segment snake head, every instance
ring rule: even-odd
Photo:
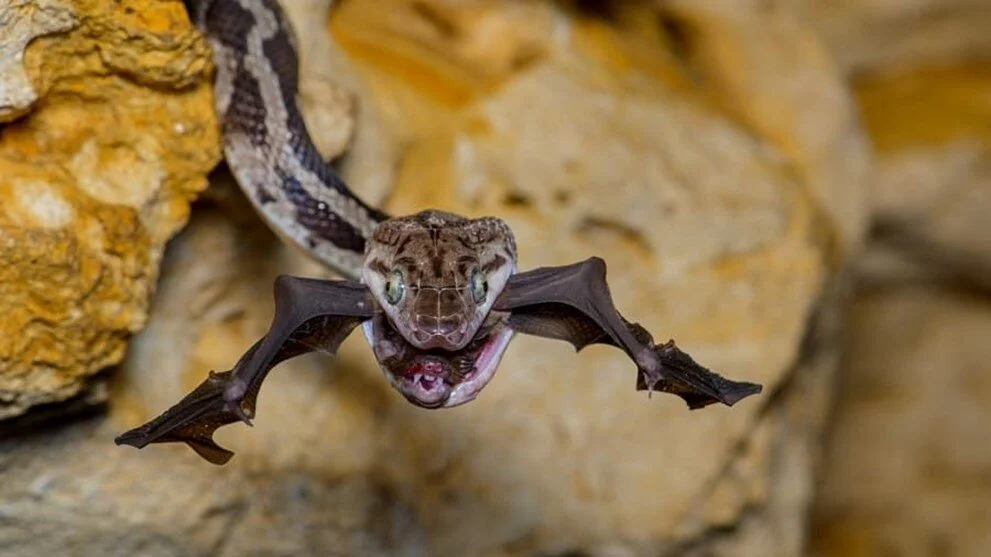
[[[381,309],[374,320],[365,323],[365,333],[383,370],[394,387],[415,404],[429,408],[461,404],[474,398],[492,376],[511,335],[511,331],[503,327],[498,315],[490,315],[490,310],[515,269],[516,257],[515,242],[507,225],[499,219],[488,217],[474,220],[436,211],[426,211],[411,216],[388,220],[379,225],[368,243],[361,275]]]
[[[501,220],[489,217],[472,220],[455,215],[436,211],[425,211],[412,216],[388,220],[379,225],[368,244],[361,279],[367,285],[394,327],[407,341],[418,349],[454,351],[464,348],[475,336],[509,277],[515,270],[515,244],[508,226]]]

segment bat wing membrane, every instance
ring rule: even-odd
[[[262,383],[270,370],[283,361],[314,350],[334,354],[341,343],[358,324],[372,316],[374,302],[365,285],[350,281],[332,281],[281,276],[275,282],[275,316],[267,334],[250,348],[229,371],[213,372],[193,391],[158,417],[117,437],[114,442],[141,448],[151,443],[184,442],[206,460],[215,464],[224,464],[233,456],[232,452],[216,444],[212,437],[218,427],[239,421],[249,422],[255,411],[256,399]]]
[[[568,341],[578,350],[595,343],[613,345],[623,350],[638,366],[637,390],[659,391],[678,395],[693,409],[719,402],[730,406],[748,396],[761,392],[762,386],[753,383],[732,381],[712,372],[696,362],[671,341],[663,344],[655,344],[649,332],[638,324],[627,321],[614,306],[606,280],[606,266],[602,259],[594,257],[575,264],[558,267],[545,267],[513,275],[492,309],[509,312],[508,326],[520,333]]]

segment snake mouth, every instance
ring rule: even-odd
[[[457,350],[432,349],[425,350],[412,345],[383,318],[374,318],[364,323],[363,329],[383,372],[394,388],[413,404],[428,409],[457,406],[473,400],[492,378],[513,333],[499,321],[482,328],[464,348]]]

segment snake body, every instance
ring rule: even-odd
[[[296,44],[292,28],[276,0],[185,0],[192,21],[204,32],[212,47],[215,70],[215,104],[222,128],[225,159],[244,193],[273,230],[329,267],[352,279],[359,276],[367,240],[387,215],[365,203],[353,194],[335,170],[318,152],[306,128],[297,98],[299,77]]]

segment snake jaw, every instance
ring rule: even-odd
[[[464,377],[460,383],[454,387],[446,402],[445,407],[454,407],[474,400],[478,394],[491,380],[514,333],[510,328],[504,327],[494,334],[490,335],[476,359],[472,372]]]
[[[442,350],[423,350],[409,343],[391,324],[384,314],[378,313],[375,317],[363,323],[363,331],[384,374],[392,386],[410,402],[418,406],[429,409],[458,406],[474,399],[493,377],[503,354],[513,334],[512,330],[504,326],[502,314],[495,316],[485,324],[464,348],[452,351]]]

